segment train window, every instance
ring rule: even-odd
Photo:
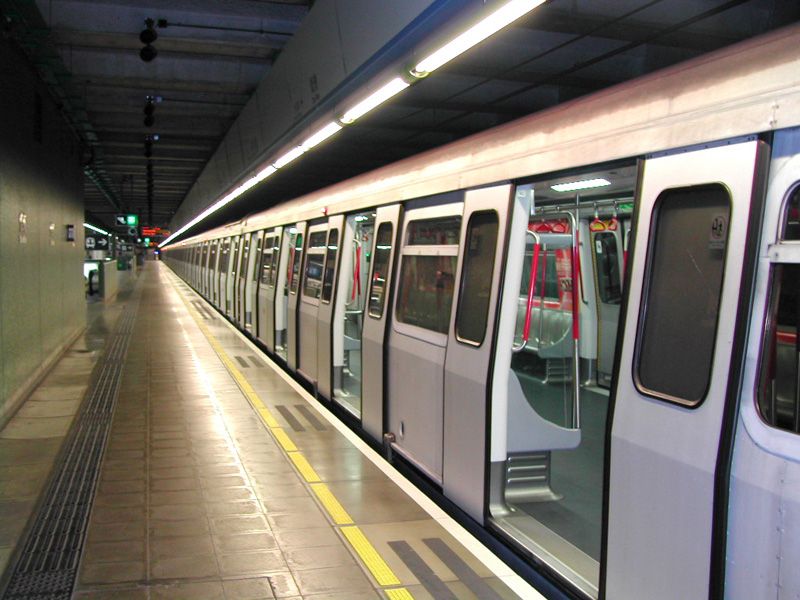
[[[428,245],[457,245],[459,241],[461,219],[460,215],[440,218],[414,221],[408,224],[406,246]]]
[[[249,260],[250,238],[250,234],[244,234],[242,244],[242,248],[240,251],[240,255],[239,276],[242,280],[246,278],[247,265]]]
[[[276,285],[277,281],[280,255],[280,236],[275,235],[272,239],[273,243],[271,258],[270,279],[268,285],[272,286]]]
[[[771,302],[765,338],[765,346],[762,352],[762,370],[758,401],[758,409],[763,419],[771,426],[800,434],[800,341],[797,334],[800,329],[800,264],[795,263],[773,264]],[[800,185],[791,194],[787,205],[781,233],[782,241],[795,242],[800,240]]]
[[[608,304],[620,304],[622,299],[622,291],[620,271],[620,263],[616,236],[609,232],[601,232],[594,235],[594,256],[596,263],[596,272],[599,297],[602,302]]]
[[[454,276],[457,260],[457,256],[441,256],[409,255],[403,257],[398,294],[397,317],[399,322],[420,327],[441,333],[446,333],[448,328],[454,287]]]
[[[800,186],[794,190],[787,205],[786,214],[782,235],[783,241],[796,241],[800,240]]]
[[[309,237],[309,245],[306,255],[306,261],[304,274],[303,295],[310,298],[319,299],[321,294],[323,270],[324,266],[326,234],[325,232],[312,232]]]
[[[713,184],[665,190],[656,201],[648,251],[636,360],[636,383],[642,392],[669,401],[696,407],[703,399],[709,387],[722,286],[730,209],[730,197],[723,185]]]
[[[295,294],[297,293],[299,281],[300,267],[302,258],[303,242],[303,234],[296,234],[295,239],[295,245],[293,250],[290,277],[290,293]]]
[[[462,276],[456,320],[456,333],[458,340],[479,346],[483,343],[485,336],[491,292],[496,247],[499,223],[497,213],[492,211],[474,213],[470,218],[467,229]]]
[[[268,286],[275,285],[272,276],[272,263],[273,241],[273,237],[271,235],[265,239],[263,247],[263,254],[261,276],[261,283]]]
[[[396,315],[399,322],[446,334],[448,329],[454,289],[454,281],[457,259],[459,233],[461,216],[451,216],[442,218],[419,220],[410,222],[407,229],[407,242],[403,252],[397,300]]]
[[[230,251],[230,238],[226,238],[222,243],[222,247],[221,252],[219,269],[220,273],[227,273]]]
[[[324,254],[316,252],[308,252],[306,258],[305,276],[303,290],[304,296],[315,299],[319,298],[321,293],[323,269],[324,261]]]
[[[385,293],[392,248],[392,242],[393,228],[391,223],[382,223],[379,227],[376,236],[372,279],[370,283],[368,316],[378,319],[382,317],[385,304]]]
[[[322,302],[328,304],[331,300],[338,247],[338,230],[331,230],[329,234],[326,253],[322,293]]]
[[[262,259],[262,252],[263,238],[258,236],[257,240],[257,244],[254,256],[254,260],[252,280],[254,282],[259,282],[259,266]]]
[[[769,424],[780,429],[800,433],[800,392],[798,388],[798,360],[800,356],[800,343],[798,343],[798,331],[800,323],[800,264],[779,264],[774,266],[773,277],[773,304],[763,361],[762,383],[759,396],[759,410],[763,419]]]

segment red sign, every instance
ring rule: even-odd
[[[144,237],[167,236],[171,233],[169,231],[158,227],[142,227],[141,234]]]

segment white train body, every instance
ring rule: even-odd
[[[800,27],[792,27],[563,105],[347,181],[167,247],[166,262],[238,326],[311,387],[337,413],[401,464],[412,468],[471,519],[528,562],[532,579],[572,596],[616,599],[797,598],[800,592],[800,388],[797,331],[800,318]],[[555,191],[557,184],[604,179],[608,185],[576,191]]]

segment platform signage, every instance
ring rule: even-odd
[[[117,226],[130,227],[134,227],[138,226],[139,222],[138,215],[132,214],[117,214],[115,217],[115,223]]]
[[[85,238],[85,248],[89,250],[106,250],[109,246],[109,242],[107,237],[103,236],[87,235]]]

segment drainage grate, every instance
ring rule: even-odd
[[[137,293],[121,316],[99,373],[64,443],[39,510],[26,538],[11,575],[4,598],[34,600],[32,599],[66,600],[70,598],[78,568],[93,497],[120,384],[124,360],[129,346],[140,295]]]

